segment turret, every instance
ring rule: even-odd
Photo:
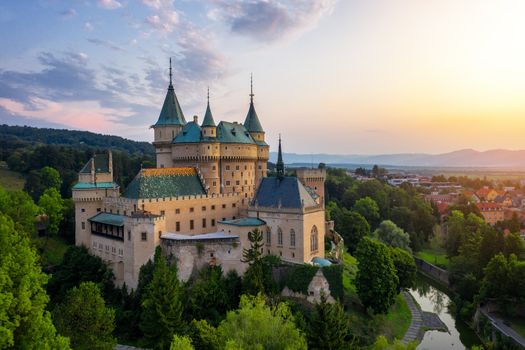
[[[253,89],[253,80],[251,77],[251,84],[250,103],[249,110],[245,119],[244,126],[249,133],[256,142],[264,142],[265,136],[264,138],[265,133],[262,127],[254,107],[253,96],[254,98]]]
[[[202,133],[204,137],[215,138],[216,136],[216,125],[210,108],[209,95],[209,89],[208,87],[207,103],[207,107],[201,128],[202,128]]]
[[[181,107],[176,96],[172,82],[172,78],[171,57],[170,62],[169,74],[170,80],[167,93],[157,122],[151,126],[154,130],[154,141],[153,143],[156,149],[157,159],[157,167],[167,167],[171,166],[171,159],[170,155],[171,151],[171,143],[186,123]]]
[[[278,157],[276,165],[277,176],[279,179],[283,179],[284,177],[285,172],[284,171],[284,164],[282,156],[281,141],[281,136],[279,135],[278,153]]]

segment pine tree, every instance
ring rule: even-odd
[[[336,302],[332,304],[328,303],[326,297],[322,294],[320,302],[316,304],[313,319],[310,325],[309,340],[309,349],[329,350],[344,349],[349,349],[351,344],[348,339],[350,336],[348,318],[343,308],[340,303]]]
[[[250,294],[255,295],[265,292],[265,269],[262,257],[263,237],[262,233],[259,229],[255,229],[247,234],[250,242],[250,246],[248,249],[244,249],[242,262],[247,263],[249,266],[244,275],[243,282],[245,291]]]
[[[156,254],[154,268],[153,277],[146,289],[142,303],[142,311],[140,324],[140,328],[144,334],[144,338],[148,344],[156,349],[169,349],[171,343],[175,334],[186,334],[186,325],[183,318],[182,290],[177,277],[176,267],[167,265],[165,257],[160,254]]]
[[[112,335],[115,325],[115,312],[112,308],[106,307],[104,299],[101,295],[100,289],[94,282],[82,282],[80,286],[72,289],[68,292],[64,301],[56,307],[53,313],[57,328],[61,334],[66,335],[71,338],[71,344],[74,349],[92,349],[109,350],[113,349],[116,344],[116,340]]]

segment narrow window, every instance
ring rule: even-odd
[[[141,239],[142,241],[146,241],[147,239],[147,232],[142,232],[141,235]]]
[[[278,242],[277,244],[281,246],[282,246],[283,242],[283,234],[281,228],[279,227],[277,232],[278,234]]]
[[[269,245],[271,245],[271,229],[269,228],[267,228],[266,233],[266,243]]]
[[[291,247],[295,247],[296,241],[296,235],[294,230],[292,229],[291,228],[290,235],[290,245]]]
[[[176,223],[176,231],[179,232],[180,232],[180,223],[178,220]]]
[[[202,227],[205,228],[206,228],[206,220],[204,217],[202,220]]]
[[[175,212],[176,214],[180,214],[180,209],[176,209]]]
[[[211,219],[211,226],[215,226],[215,219]]]
[[[190,230],[193,230],[194,228],[194,220],[190,220]]]
[[[317,227],[314,225],[312,228],[311,232],[310,241],[311,248],[311,252],[316,252],[318,249],[318,234]]]
[[[82,222],[81,225],[82,230],[85,230],[85,222]]]

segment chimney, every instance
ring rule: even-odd
[[[198,116],[196,115],[194,115],[193,118],[194,123],[198,124]]]

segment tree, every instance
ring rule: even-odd
[[[249,293],[255,295],[258,293],[264,293],[265,289],[264,280],[265,282],[265,269],[263,265],[261,248],[263,247],[263,238],[262,231],[255,229],[248,233],[248,239],[250,243],[250,247],[243,250],[243,258],[241,261],[249,265],[248,269],[245,272],[243,279],[244,289]]]
[[[159,349],[168,349],[171,343],[174,334],[185,334],[186,330],[186,324],[183,318],[182,289],[179,283],[175,266],[168,266],[166,259],[162,254],[156,254],[155,257],[153,277],[146,290],[142,303],[142,309],[141,320],[139,325],[144,335],[145,340],[149,346]]]
[[[39,209],[28,194],[23,191],[13,191],[7,192],[0,186],[0,212],[11,218],[15,226],[15,230],[20,234],[28,236],[34,233],[35,229],[35,217],[38,213]]]
[[[379,209],[378,205],[372,198],[368,197],[364,197],[357,200],[353,206],[352,210],[362,215],[367,221],[371,227],[376,227],[380,218]]]
[[[44,192],[39,201],[39,205],[40,207],[48,218],[48,223],[47,230],[48,234],[55,235],[58,233],[61,221],[63,220],[64,203],[57,189],[53,188],[47,188]]]
[[[351,335],[350,330],[348,317],[340,303],[336,302],[332,304],[328,303],[326,297],[322,294],[320,302],[316,304],[313,318],[309,328],[308,339],[308,345],[309,349],[329,350],[335,350],[349,348]]]
[[[234,345],[243,349],[257,349],[276,350],[285,349],[294,350],[307,349],[307,344],[304,336],[296,327],[293,316],[288,306],[284,303],[280,303],[274,307],[267,306],[263,297],[260,293],[258,296],[252,297],[243,295],[240,302],[240,306],[237,310],[228,312],[226,319],[222,321],[218,329],[224,344],[230,342],[230,346]]]
[[[114,290],[114,276],[110,267],[99,257],[90,254],[86,247],[82,246],[70,246],[65,253],[61,264],[57,266],[49,282],[47,290],[51,297],[52,301],[63,300],[69,289],[79,286],[83,282],[93,282],[100,286],[103,294],[106,300],[110,300]]]
[[[397,247],[411,252],[410,245],[410,238],[409,234],[405,232],[400,228],[396,224],[389,220],[384,220],[374,232],[372,236],[382,242],[392,247]]]
[[[33,199],[35,202],[39,199],[46,189],[53,188],[60,192],[62,181],[59,173],[56,169],[46,166],[38,170],[33,170],[29,172],[24,188],[24,189]]]
[[[414,286],[416,278],[416,274],[417,268],[413,256],[407,251],[403,249],[399,248],[390,248],[390,253],[396,269],[396,273],[399,280],[397,291],[399,292],[404,289],[408,289]]]
[[[170,346],[170,350],[194,350],[192,343],[190,338],[183,336],[174,335],[172,342]]]
[[[386,313],[391,305],[395,302],[396,289],[399,282],[396,272],[394,264],[387,246],[379,241],[364,237],[359,244],[355,254],[359,264],[359,267],[356,278],[356,285],[359,298],[365,307],[371,307],[375,313]]]
[[[525,252],[525,244],[523,240],[518,233],[516,233],[510,232],[504,239],[504,247],[503,251],[506,256],[510,256],[510,254],[514,254],[518,257],[522,256]]]
[[[349,211],[343,208],[342,214],[336,222],[337,230],[341,235],[343,237],[345,245],[350,253],[352,254],[355,250],[358,244],[363,237],[370,234],[370,226],[366,219],[359,213],[354,211]]]
[[[484,269],[485,275],[481,287],[480,293],[483,299],[496,299],[500,301],[507,301],[510,293],[509,287],[510,275],[510,269],[508,259],[501,253],[500,253],[493,257]]]
[[[72,289],[68,292],[64,301],[55,308],[53,315],[59,332],[64,335],[70,337],[72,345],[74,349],[105,349],[109,350],[113,349],[116,344],[116,340],[112,334],[115,327],[115,311],[111,308],[107,307],[104,300],[101,295],[99,287],[94,282],[82,282],[80,286]]]
[[[12,220],[0,212],[0,326],[0,348],[37,349],[69,349],[69,343],[68,339],[58,335],[52,322],[49,312],[45,310],[48,298],[43,287],[49,278],[42,272],[38,262],[38,256],[31,248],[28,238],[18,233]]]

